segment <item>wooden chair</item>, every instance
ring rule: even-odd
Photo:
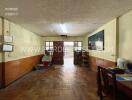
[[[116,93],[117,89],[116,84],[116,77],[115,73],[104,68],[98,66],[97,79],[98,89],[98,93],[100,97],[100,100],[104,100],[102,99],[107,96],[108,97],[109,97],[113,100],[117,100],[117,96],[116,95],[117,91]]]
[[[121,91],[117,89],[116,82],[116,75],[114,71],[109,70],[99,66],[97,68],[97,78],[98,92],[99,97],[100,95],[100,100],[103,100],[104,97],[109,97],[110,99],[111,100],[132,100],[130,99]]]

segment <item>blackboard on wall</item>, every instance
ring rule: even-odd
[[[88,49],[91,50],[104,50],[104,30],[101,31],[89,37],[88,38]]]

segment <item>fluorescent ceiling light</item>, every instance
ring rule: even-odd
[[[61,30],[62,28],[63,33],[67,33],[66,25],[64,24],[60,24]]]

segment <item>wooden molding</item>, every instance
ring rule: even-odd
[[[2,80],[3,86],[4,87],[8,85],[14,81],[21,77],[27,73],[31,71],[36,64],[40,63],[41,59],[43,55],[36,55],[38,56],[34,56],[20,59],[6,62],[4,62],[3,67],[3,68],[0,68],[0,72],[1,70],[2,69],[2,78],[0,75],[0,80]]]
[[[97,67],[97,66],[108,67],[115,67],[116,66],[116,62],[111,61],[104,59],[96,57],[90,56],[89,57],[89,64],[92,70],[96,71]]]

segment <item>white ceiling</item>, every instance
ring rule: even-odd
[[[132,0],[0,0],[0,16],[3,16],[16,23],[19,24],[29,30],[38,34],[42,36],[53,36],[62,35],[66,34],[70,36],[79,36],[91,32],[105,23],[111,20],[116,17],[121,15],[132,9]],[[9,12],[17,13],[19,15],[10,16],[6,14],[10,14],[7,12]],[[17,10],[13,11],[8,9],[9,8],[18,8]],[[65,26],[65,29],[63,29],[63,26]]]

